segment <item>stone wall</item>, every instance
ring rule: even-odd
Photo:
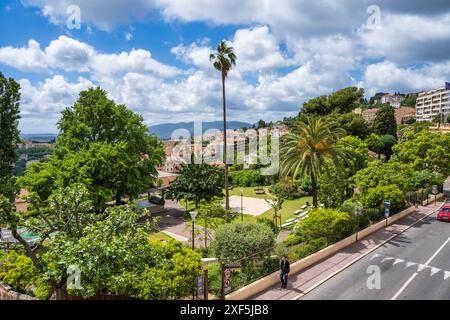
[[[36,299],[30,296],[13,291],[10,287],[0,282],[0,300],[36,300]]]

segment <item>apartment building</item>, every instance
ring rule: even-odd
[[[416,115],[417,121],[432,121],[436,115],[441,114],[444,120],[450,113],[450,105],[449,101],[450,93],[450,84],[447,82],[445,87],[425,92],[419,93],[416,103]]]

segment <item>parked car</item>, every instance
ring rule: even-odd
[[[450,223],[450,204],[447,204],[446,202],[446,204],[442,206],[439,210],[437,215],[437,219],[440,221],[449,221]]]

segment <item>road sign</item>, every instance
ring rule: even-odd
[[[389,218],[390,214],[390,210],[391,202],[389,201],[385,201],[384,203],[385,207],[384,214],[385,218]]]
[[[438,186],[437,185],[433,185],[432,188],[432,194],[437,195],[438,193]]]
[[[204,294],[204,283],[203,274],[199,274],[197,280],[197,298],[203,296]]]

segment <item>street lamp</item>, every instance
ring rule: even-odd
[[[194,250],[195,232],[195,221],[196,217],[198,214],[199,213],[195,211],[191,211],[190,214],[192,222],[192,250]],[[192,300],[195,300],[195,289],[194,289],[192,297]]]
[[[241,222],[243,222],[243,187],[240,187],[241,203]]]
[[[196,215],[197,217],[198,213],[199,212],[193,211],[190,212],[192,223],[192,250],[194,250],[194,242],[195,234],[194,232]]]
[[[359,224],[360,217],[362,214],[362,208],[358,206],[355,211],[355,216],[356,220],[355,223],[356,233],[355,231],[356,237],[356,241],[358,241]]]

